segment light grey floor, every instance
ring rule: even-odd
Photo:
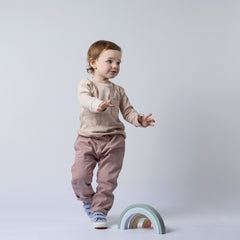
[[[36,200],[26,201],[19,199],[9,199],[5,198],[1,207],[0,224],[0,239],[5,240],[69,240],[92,239],[112,239],[117,240],[124,239],[140,239],[154,239],[185,240],[239,240],[240,236],[240,216],[239,209],[230,206],[228,209],[218,208],[212,209],[205,207],[200,209],[189,207],[170,206],[164,205],[155,209],[159,211],[163,218],[167,229],[167,233],[163,235],[158,235],[154,234],[153,229],[118,230],[117,225],[121,213],[127,205],[125,198],[118,192],[118,200],[116,200],[113,208],[109,214],[108,219],[111,228],[104,230],[97,230],[93,229],[92,224],[83,211],[80,202],[74,199],[71,193],[68,192],[63,194],[59,194],[58,199],[53,197],[45,198],[36,198]],[[157,205],[155,201],[154,205]]]

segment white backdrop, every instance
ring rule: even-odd
[[[39,199],[47,204],[50,200],[56,203],[59,198],[75,200],[71,187],[71,174],[70,170],[74,160],[73,144],[76,137],[76,130],[79,124],[79,106],[77,100],[77,86],[81,78],[88,76],[86,72],[86,55],[88,48],[94,41],[102,39],[114,41],[123,48],[123,59],[119,76],[112,81],[124,87],[132,103],[138,111],[146,114],[152,112],[156,122],[156,127],[145,129],[136,128],[125,122],[128,137],[125,161],[119,180],[118,196],[136,202],[143,200],[147,203],[177,204],[186,205],[193,204],[225,207],[229,205],[237,204],[240,198],[239,189],[240,176],[239,172],[240,102],[239,65],[240,61],[239,2],[223,0],[217,1],[164,0],[122,1],[109,0],[27,1],[0,0],[0,9],[1,48],[0,57],[0,122],[0,161],[1,207],[10,209],[19,202],[30,205]]]

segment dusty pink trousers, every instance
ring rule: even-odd
[[[106,135],[108,136],[96,137],[88,137],[78,136],[74,144],[75,152],[75,161],[72,167],[72,184],[75,194],[79,200],[86,202],[92,201],[92,206],[91,211],[94,212],[99,211],[107,215],[113,204],[114,198],[113,192],[117,185],[117,179],[121,170],[125,149],[125,138],[121,135]],[[97,183],[98,185],[95,193],[92,187],[92,183],[93,171],[97,164],[98,165],[97,178]]]

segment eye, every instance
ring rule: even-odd
[[[107,60],[107,62],[111,64],[112,62],[112,60]]]
[[[120,65],[121,62],[117,62],[117,65]]]

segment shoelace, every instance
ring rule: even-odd
[[[97,221],[104,222],[106,221],[106,217],[104,213],[100,212],[95,212],[94,215],[94,221],[99,222]]]

